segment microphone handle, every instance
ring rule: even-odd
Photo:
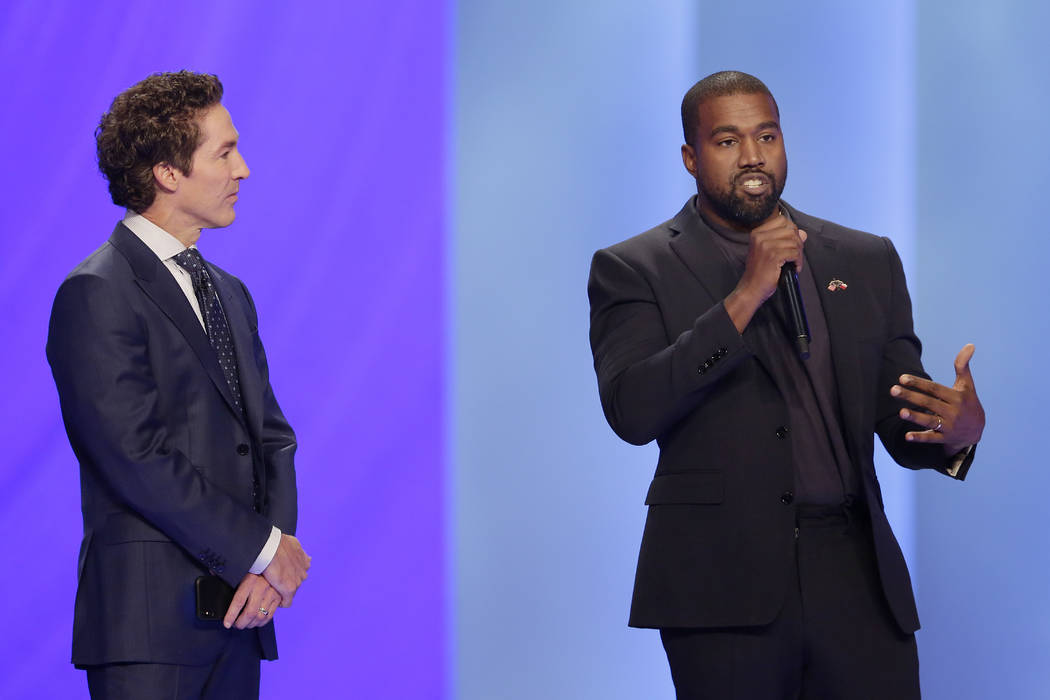
[[[786,299],[790,317],[790,326],[800,358],[804,360],[810,356],[810,333],[799,284],[796,266],[794,262],[787,262],[782,266],[780,281]]]

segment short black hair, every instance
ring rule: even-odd
[[[709,75],[692,86],[684,96],[681,107],[682,122],[685,142],[692,146],[698,127],[698,110],[700,105],[710,98],[743,94],[767,94],[773,102],[779,117],[779,108],[769,88],[759,79],[749,74],[738,71],[721,71]]]
[[[103,114],[95,133],[99,169],[106,178],[113,203],[142,214],[153,202],[156,194],[152,169],[157,163],[168,162],[186,175],[190,173],[194,153],[202,137],[197,119],[207,109],[220,103],[224,87],[215,75],[185,71],[155,73],[118,95],[107,112]]]

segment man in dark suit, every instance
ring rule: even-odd
[[[69,439],[80,465],[84,534],[79,561],[72,661],[86,670],[92,698],[257,698],[261,659],[277,657],[272,618],[277,605],[289,607],[311,561],[295,537],[297,502],[294,465],[295,437],[272,393],[253,300],[240,280],[203,260],[195,246],[202,230],[232,224],[240,183],[249,174],[229,112],[221,103],[223,88],[216,76],[184,72],[152,75],[118,96],[96,130],[99,163],[114,202],[128,211],[107,242],[80,264],[60,286],[52,311],[47,347]]]
[[[901,263],[890,241],[809,216],[779,200],[788,170],[777,105],[765,84],[748,74],[722,71],[697,83],[683,99],[684,163],[699,191],[671,221],[595,254],[590,274],[591,341],[603,410],[616,434],[635,445],[657,440],[661,454],[646,501],[649,508],[637,570],[630,625],[659,628],[679,698],[919,698],[915,631],[919,625],[906,563],[885,516],[872,456],[875,433],[898,463],[908,468],[931,468],[960,480],[966,475],[985,422],[968,368],[973,346],[965,346],[955,361],[956,380],[951,388],[932,382],[923,370]],[[795,346],[789,311],[778,285],[784,263],[794,263],[813,339],[805,360]]]

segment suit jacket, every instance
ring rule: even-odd
[[[212,569],[235,588],[251,566],[275,525],[288,534],[295,532],[297,513],[294,466],[295,436],[274,399],[252,299],[242,282],[215,266],[208,265],[234,340],[245,414],[236,410],[216,356],[202,327],[180,287],[155,254],[123,224],[118,224],[107,242],[80,264],[61,285],[52,308],[47,348],[69,439],[80,465],[84,533],[79,560],[72,661],[79,666],[119,662],[202,664],[214,659],[231,634],[258,634],[265,658],[277,658],[273,624],[241,632],[196,619],[194,580]]]
[[[591,306],[591,342],[603,410],[612,428],[623,440],[640,445],[657,439],[660,456],[646,501],[649,508],[638,561],[630,624],[641,627],[711,627],[761,625],[773,621],[784,600],[794,548],[795,506],[793,494],[794,472],[787,404],[772,377],[768,358],[750,348],[748,329],[738,334],[722,303],[738,282],[690,199],[677,216],[651,230],[594,254],[588,289]],[[888,393],[902,372],[925,377],[920,358],[921,346],[913,332],[910,302],[899,257],[888,239],[848,229],[788,208],[794,222],[809,234],[804,255],[817,280],[827,324],[844,437],[870,513],[881,584],[900,628],[909,633],[919,627],[910,580],[903,556],[886,518],[872,456],[876,433],[898,464],[911,468],[933,468],[948,474],[950,465],[940,446],[909,443],[903,437],[912,425],[897,416],[903,404]],[[825,286],[832,279],[844,280],[849,287],[831,292]],[[954,475],[962,480],[972,460],[973,451]]]

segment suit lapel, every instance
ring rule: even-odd
[[[738,280],[734,277],[733,272],[726,263],[725,257],[713,239],[714,234],[695,211],[695,195],[671,221],[669,227],[672,232],[670,247],[709,295],[713,303],[721,302],[734,288]]]
[[[702,220],[696,211],[694,195],[671,222],[670,227],[673,233],[670,243],[672,249],[710,296],[712,304],[720,302],[733,291],[739,280],[714,238],[717,234]],[[764,343],[748,343],[756,358],[773,381],[772,363]],[[743,338],[750,338],[754,332],[754,325],[744,329]],[[771,299],[766,303],[776,303],[775,299]]]
[[[863,434],[862,425],[861,379],[858,369],[859,365],[857,324],[863,320],[858,317],[856,305],[853,300],[858,290],[829,289],[829,283],[834,280],[854,281],[855,286],[860,280],[849,259],[838,251],[839,241],[831,234],[825,233],[821,222],[788,207],[789,212],[797,225],[809,235],[805,248],[805,256],[816,284],[828,332],[828,338],[844,431],[852,455],[860,455],[860,446],[855,443],[855,436]]]
[[[124,225],[119,223],[110,238],[110,243],[125,256],[136,276],[136,282],[144,292],[174,324],[194,351],[208,375],[233,412],[239,414],[215,353],[203,328],[180,287],[155,254]]]
[[[262,382],[254,358],[253,333],[242,310],[243,302],[237,296],[244,297],[233,288],[236,283],[232,281],[220,270],[209,263],[208,267],[219,296],[230,329],[237,361],[242,400],[250,426],[261,426],[262,408]]]

